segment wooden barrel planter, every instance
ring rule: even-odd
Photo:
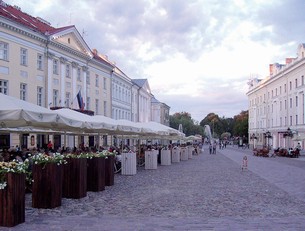
[[[32,188],[32,207],[37,208],[43,208],[48,209],[57,207],[61,206],[62,198],[62,192],[63,170],[63,166],[56,163],[49,163],[45,164],[34,164],[32,170],[33,181]]]
[[[25,221],[25,174],[21,173],[5,173],[5,181],[7,182],[7,186],[3,189],[0,189],[0,226],[11,227],[15,226]]]
[[[108,156],[107,156],[105,160],[105,184],[106,186],[110,186],[114,185],[114,163],[115,157],[112,155]]]
[[[86,197],[87,193],[87,158],[66,158],[67,164],[64,165],[63,169],[63,182],[62,186],[63,190],[63,197],[68,198],[78,199],[81,198]]]
[[[90,191],[96,191],[94,192],[105,190],[105,157],[94,157],[90,159],[87,159],[87,190]]]

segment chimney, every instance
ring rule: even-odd
[[[274,65],[273,64],[269,64],[269,72],[270,76],[273,76],[273,67]]]
[[[294,58],[286,58],[286,65],[289,64],[291,64],[294,60]]]

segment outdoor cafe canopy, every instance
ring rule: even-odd
[[[134,122],[126,120],[117,120],[107,117],[99,115],[91,116],[69,109],[50,110],[46,108],[0,93],[0,128],[6,129],[28,127],[40,129],[51,129],[56,131],[82,133],[100,133],[143,136],[155,138],[172,139],[182,138],[184,134],[175,129],[169,127],[156,122],[148,122],[146,123]]]

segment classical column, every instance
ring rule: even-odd
[[[52,99],[53,93],[52,91],[53,87],[52,83],[53,77],[53,59],[55,56],[53,53],[49,52],[46,53],[47,61],[47,76],[45,80],[45,87],[46,85],[45,93],[46,91],[45,97],[46,107],[49,108],[52,106],[53,98]]]
[[[60,60],[61,69],[60,76],[60,80],[61,78],[60,83],[61,81],[60,88],[60,101],[59,106],[63,106],[65,101],[65,92],[66,86],[65,88],[66,78],[66,69],[67,59],[63,57],[61,57]]]

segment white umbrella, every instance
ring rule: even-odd
[[[55,127],[60,123],[60,119],[58,115],[53,111],[25,101],[9,96],[0,93],[0,127],[7,128],[13,128],[27,126],[32,126],[46,128],[51,128]]]

